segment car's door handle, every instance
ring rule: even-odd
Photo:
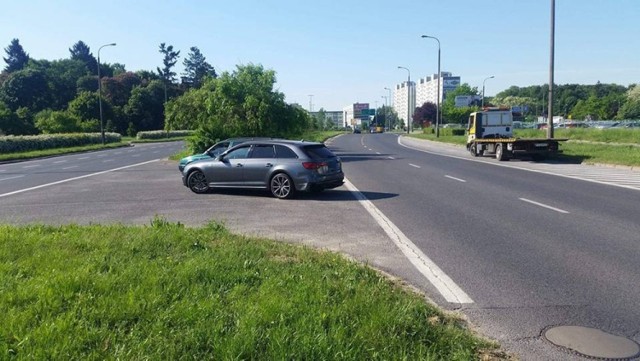
[[[273,164],[271,163],[267,163],[266,166],[268,168],[273,166]]]

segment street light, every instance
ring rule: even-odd
[[[386,96],[381,96],[384,100],[384,110],[385,123],[384,125],[386,129],[386,124],[388,120],[388,111],[387,107],[388,97]]]
[[[99,89],[99,107],[100,123],[101,135],[102,145],[105,145],[105,134],[103,120],[102,102],[101,97],[101,89],[100,66],[100,51],[103,47],[112,46],[116,46],[116,43],[111,43],[100,46],[97,53],[97,69]]]
[[[553,117],[553,98],[554,72],[555,32],[555,0],[551,0],[551,10],[550,33],[550,54],[549,77],[549,88],[548,107],[547,130],[547,138],[554,138]]]
[[[441,48],[439,39],[435,37],[426,35],[423,35],[420,37],[425,38],[430,38],[436,40],[438,43],[438,72],[437,77],[438,75],[437,88],[437,104],[436,125],[436,137],[439,137],[440,112],[440,86],[441,70],[440,72],[441,66]]]
[[[483,80],[482,95],[482,107],[481,105],[482,109],[484,106],[485,88],[485,82],[486,80],[494,78],[495,76],[491,75],[493,76],[488,77]]]
[[[387,87],[383,88],[386,90],[388,90],[389,94],[388,98],[389,100],[389,106],[393,105],[392,104],[391,89]],[[388,127],[389,131],[391,129],[390,118],[389,119],[388,123]],[[388,111],[387,113],[389,113]]]
[[[410,133],[411,129],[410,114],[410,90],[411,92],[410,83],[411,85],[410,78],[410,71],[407,67],[398,66],[398,69],[403,69],[407,70],[408,73],[407,88],[407,133]]]

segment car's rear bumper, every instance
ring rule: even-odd
[[[294,182],[298,191],[308,191],[320,189],[330,189],[338,187],[344,184],[344,175],[341,171],[340,173],[330,174],[332,175],[313,177],[313,179],[298,179],[296,183],[295,179]]]

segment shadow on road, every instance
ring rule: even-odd
[[[283,200],[283,202],[308,201],[308,200],[329,202],[350,201],[355,201],[357,200],[351,192],[343,188],[336,188],[338,189],[325,190],[321,192],[314,193],[308,192],[298,192],[294,198],[290,200]],[[198,195],[205,197],[212,197],[217,194],[221,195],[245,197],[245,196],[267,198],[273,198],[275,202],[281,200],[275,199],[267,190],[247,189],[224,189],[216,189],[206,194]],[[376,200],[392,198],[399,196],[395,193],[374,192],[360,191],[369,200]]]
[[[339,156],[343,163],[356,162],[360,161],[388,159],[391,154],[382,154],[360,153],[335,153]]]

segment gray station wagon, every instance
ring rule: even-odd
[[[205,193],[214,188],[244,188],[267,189],[277,198],[291,198],[298,192],[306,191],[315,192],[338,187],[344,182],[341,160],[322,143],[301,141],[279,140],[269,140],[265,141],[250,141],[234,146],[213,159],[199,160],[186,165],[182,173],[183,184],[196,193]]]

